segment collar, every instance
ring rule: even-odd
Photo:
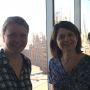
[[[8,58],[6,57],[4,49],[1,49],[0,52],[0,64],[8,64]]]

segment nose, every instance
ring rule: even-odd
[[[16,37],[14,39],[15,42],[19,42],[22,41],[23,38],[19,35],[16,35]]]
[[[65,41],[68,41],[69,40],[69,36],[67,34],[64,38]]]

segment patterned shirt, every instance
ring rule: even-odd
[[[14,71],[10,65],[9,66],[8,59],[5,54],[3,49],[1,49],[0,52],[0,90],[32,90],[32,86],[30,78],[31,68],[31,63],[29,59],[22,54],[21,54],[23,58],[23,64],[21,73],[19,78],[17,77]]]
[[[49,76],[48,74],[49,78],[49,83],[53,84],[56,89],[57,90],[90,90],[90,56],[86,55],[80,60],[80,63],[75,66],[74,70],[70,73],[65,72],[65,71],[61,62],[59,59],[51,59],[49,62]]]

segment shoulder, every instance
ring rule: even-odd
[[[86,62],[90,62],[90,55],[85,54],[82,59]]]
[[[26,70],[30,73],[31,73],[32,68],[31,61],[28,57],[23,54],[21,54],[23,58],[23,64]]]
[[[86,53],[83,58],[81,60],[81,64],[83,64],[83,66],[88,67],[90,68],[90,55],[86,55]]]
[[[7,58],[5,54],[4,49],[0,49],[0,66],[2,64],[6,64],[7,62]]]
[[[60,60],[57,58],[51,58],[49,61],[49,69],[51,67],[52,68],[60,66]]]
[[[4,53],[4,49],[0,49],[0,57],[1,55],[2,54]]]
[[[49,65],[53,64],[55,62],[55,58],[51,58],[50,60],[49,58]]]
[[[52,58],[49,60],[49,64],[52,63],[58,63],[60,60],[57,58]]]
[[[29,58],[23,54],[21,54],[23,58],[24,62],[25,64],[26,62],[26,64],[31,66],[31,62],[30,58]]]

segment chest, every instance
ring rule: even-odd
[[[61,64],[61,65],[65,72],[70,73],[74,71],[80,62],[80,60],[75,60],[77,61],[73,60],[71,61],[65,61],[67,62],[62,61]]]
[[[9,64],[12,69],[15,73],[18,78],[19,78],[19,77],[21,73],[23,64],[22,60],[12,60],[14,61],[10,61]]]
[[[22,70],[20,77],[18,78],[15,73],[12,69],[13,68],[11,68],[7,66],[4,67],[3,66],[1,71],[0,69],[0,87],[1,89],[5,89],[8,88],[6,89],[10,88],[8,89],[11,90],[9,89],[13,90],[11,89],[16,90],[18,89],[16,88],[23,88],[23,90],[26,90],[25,88],[27,88],[27,89],[27,90],[31,90],[32,89],[28,89],[29,88],[31,88],[30,84],[31,86],[30,77],[29,71],[31,70],[27,70],[24,66],[23,68],[23,72]],[[27,86],[26,87],[26,85],[27,85]],[[20,89],[20,90],[21,90],[22,89]]]
[[[55,79],[56,77],[56,76],[60,79],[62,79],[63,77],[63,79],[67,77],[67,79],[69,75],[69,78],[72,78],[76,80],[82,80],[86,78],[87,79],[89,72],[90,74],[90,69],[89,64],[82,61],[83,62],[78,63],[80,64],[75,64],[74,68],[72,64],[70,67],[70,64],[66,64],[68,65],[64,67],[62,63],[58,62],[59,63],[53,63],[53,68],[52,66],[53,70],[52,69],[53,76]],[[68,70],[70,69],[70,71],[69,72],[65,70]],[[72,69],[73,69],[73,70],[72,71]],[[67,69],[67,68],[68,68],[68,69]],[[55,76],[55,77],[54,77],[54,76]]]

